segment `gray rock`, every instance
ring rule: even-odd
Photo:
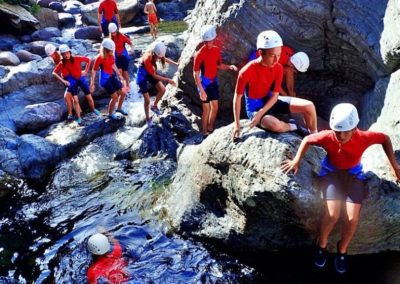
[[[15,121],[16,126],[18,131],[33,131],[42,129],[54,123],[58,122],[62,120],[63,114],[64,109],[57,103],[51,102],[43,103],[30,105],[26,106],[20,117],[18,117]]]
[[[35,60],[41,60],[42,58],[41,56],[37,55],[25,50],[19,50],[16,54],[20,61],[25,62],[29,62]]]
[[[64,27],[71,27],[75,25],[75,18],[72,14],[66,13],[59,13],[59,21],[61,26]]]
[[[7,29],[7,27],[16,31],[20,33],[24,31],[24,33],[38,29],[40,25],[38,20],[33,16],[26,10],[20,6],[16,5],[12,5],[5,3],[0,3],[0,16],[8,20],[3,28],[3,29]]]
[[[25,43],[28,43],[32,41],[33,40],[31,35],[24,35],[20,37],[21,41]]]
[[[12,194],[14,190],[15,189],[20,188],[24,185],[23,181],[10,175],[5,172],[1,170],[0,171],[0,201],[1,201],[6,197]],[[8,283],[13,283],[13,282],[12,278],[8,280],[4,280]],[[1,277],[0,280],[2,280]]]
[[[283,174],[280,168],[282,161],[294,155],[301,140],[291,134],[274,135],[260,129],[249,130],[246,126],[240,141],[236,143],[231,142],[232,125],[217,130],[198,146],[183,146],[178,155],[178,168],[171,187],[160,200],[165,200],[164,207],[176,229],[185,234],[223,243],[233,250],[275,250],[285,248],[303,246],[311,244],[318,229],[320,210],[323,205],[315,176],[319,169],[319,161],[326,155],[321,148],[311,147],[302,161],[300,170],[296,176]],[[387,174],[383,180],[371,173],[371,179],[368,185],[372,194],[364,204],[359,228],[351,245],[349,252],[353,254],[374,252],[386,250],[398,250],[399,237],[395,232],[398,226],[399,214],[397,208],[400,204],[399,188]],[[332,248],[339,236],[337,231],[332,234]]]
[[[58,28],[52,27],[48,27],[37,31],[32,34],[32,38],[35,40],[44,40],[42,41],[48,40],[53,37],[59,37],[61,36],[61,32]]]
[[[121,24],[125,25],[131,22],[140,10],[137,0],[117,0],[117,4],[120,16]],[[99,2],[95,2],[95,3],[84,5],[81,10],[82,16],[82,21],[89,25],[97,25],[97,17]]]
[[[0,79],[3,78],[8,74],[9,70],[2,66],[0,66]],[[0,94],[2,94],[1,91]]]
[[[70,0],[72,1],[65,1],[63,4],[64,11],[67,13],[73,14],[77,14],[81,13],[81,10],[83,5],[81,2],[74,0]]]
[[[384,28],[379,42],[380,44],[380,49],[382,56],[383,61],[387,64],[389,68],[393,71],[399,66],[400,62],[400,33],[399,28],[400,20],[398,16],[399,15],[400,7],[397,0],[388,0],[385,13],[383,20]]]
[[[103,34],[99,31],[98,26],[88,26],[86,27],[78,28],[75,32],[74,37],[77,39],[83,39],[100,40],[102,35]]]
[[[53,0],[37,0],[36,3],[38,5],[41,7],[47,8],[49,5]]]
[[[30,42],[27,47],[27,50],[33,53],[44,57],[45,55],[46,57],[45,49],[44,49],[46,45],[49,42],[45,41],[32,41],[34,42]]]
[[[14,45],[15,45],[21,42],[17,39],[17,38],[12,35],[0,35],[0,51],[11,51]]]
[[[17,150],[17,142],[18,136],[11,130],[7,128],[0,126],[0,170],[4,171],[17,177],[23,177],[22,169],[18,159]]]
[[[40,24],[40,28],[53,27],[58,27],[58,16],[57,12],[51,9],[47,8],[41,8],[35,15],[38,20],[39,20]]]
[[[11,52],[7,51],[3,52],[0,52],[0,65],[4,65],[9,66],[7,65],[15,66],[20,64],[20,61],[16,55]]]
[[[49,8],[56,11],[60,13],[64,12],[64,9],[62,3],[57,1],[53,1],[49,3]]]

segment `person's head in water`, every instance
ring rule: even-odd
[[[110,243],[108,239],[104,234],[99,233],[92,235],[88,240],[87,247],[89,251],[90,252],[94,255],[96,256],[100,256],[105,254],[109,252],[111,247]]]
[[[340,144],[345,144],[351,140],[352,136],[356,129],[359,122],[359,118],[357,110],[355,106],[349,103],[342,103],[335,106],[332,110],[330,117],[330,128],[335,132],[335,136],[337,140]]]
[[[216,32],[216,27],[212,25],[206,25],[201,28],[201,35],[203,43],[209,48],[213,47],[214,41],[217,35]]]
[[[266,66],[271,67],[278,63],[281,53],[281,49],[283,45],[282,39],[278,33],[272,30],[267,30],[260,33],[257,38],[257,50],[260,50],[261,58],[261,63]]]

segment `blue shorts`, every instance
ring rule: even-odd
[[[139,92],[143,94],[146,93],[148,93],[150,88],[153,87],[155,87],[160,81],[154,78],[152,75],[148,74],[144,66],[142,65],[139,66],[137,73],[136,82],[139,87]]]
[[[113,18],[112,17],[111,21],[107,21],[104,17],[104,14],[102,17],[101,25],[104,36],[104,37],[108,37],[109,35],[108,25],[112,22],[116,24],[118,29],[118,25],[116,17],[114,15]]]
[[[70,84],[71,85],[67,88],[67,92],[70,92],[73,96],[77,96],[79,92],[79,88],[83,91],[85,95],[90,95],[90,91],[88,83],[86,79],[87,78],[82,76],[78,79],[76,79],[71,76],[67,76],[67,78],[66,78]]]
[[[201,101],[204,103],[208,103],[211,101],[220,99],[219,98],[219,86],[217,77],[213,78],[215,79],[210,79],[203,76],[201,76],[201,82],[202,86],[205,91],[207,95],[207,100],[205,101]]]
[[[128,54],[126,50],[124,50],[122,54],[123,55],[119,55],[115,54],[115,63],[118,69],[122,69],[124,71],[128,71],[129,63],[130,59]]]
[[[122,89],[123,85],[122,84],[119,80],[115,74],[110,75],[102,71],[101,70],[100,79],[100,85],[111,95],[118,91]]]
[[[251,119],[253,118],[259,109],[261,109],[270,98],[272,96],[272,92],[269,92],[268,95],[263,98],[257,99],[253,99],[248,97],[247,95],[247,91],[245,91],[246,111],[248,118]],[[265,115],[271,115],[275,116],[279,114],[290,114],[290,100],[291,98],[282,97],[278,97],[278,99],[276,103],[267,111]]]

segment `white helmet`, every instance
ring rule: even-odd
[[[46,56],[50,56],[56,51],[56,47],[52,44],[48,43],[50,44],[46,44],[45,49],[45,53],[48,55]]]
[[[64,44],[63,44],[59,46],[59,49],[60,53],[70,52],[71,51],[68,45]]]
[[[269,49],[271,48],[283,46],[283,42],[282,39],[278,33],[272,30],[268,30],[260,33],[257,38],[257,49]]]
[[[306,72],[310,64],[309,58],[307,54],[303,52],[297,52],[292,56],[290,57],[290,61],[299,72]]]
[[[109,251],[111,246],[110,245],[108,238],[104,235],[99,233],[93,235],[89,238],[87,246],[89,251],[93,254],[96,255],[102,255]]]
[[[215,39],[217,35],[216,32],[216,27],[212,25],[206,25],[202,27],[201,30],[202,41],[210,41]]]
[[[101,44],[102,47],[109,50],[114,51],[115,47],[115,44],[112,39],[108,38],[107,38],[103,39],[103,40]]]
[[[167,47],[166,49],[166,47],[164,43],[162,42],[160,42],[155,45],[153,50],[155,54],[159,57],[165,57]]]
[[[112,33],[116,32],[118,28],[117,29],[117,25],[115,23],[111,22],[108,26],[108,29],[110,33]]]
[[[348,131],[353,129],[357,126],[359,122],[359,118],[357,110],[355,106],[349,103],[343,103],[336,105],[333,109],[330,116],[330,128],[335,131]]]

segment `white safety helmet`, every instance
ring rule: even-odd
[[[96,255],[102,255],[106,253],[110,250],[110,244],[108,239],[105,235],[98,233],[93,235],[89,238],[87,246],[89,251],[93,254]]]
[[[166,51],[167,48],[163,42],[158,42],[154,47],[153,51],[154,51],[155,54],[159,57],[165,57]]]
[[[210,41],[215,39],[217,35],[216,32],[216,27],[212,25],[206,25],[201,28],[201,33],[202,41]]]
[[[45,53],[48,55],[46,56],[50,56],[56,51],[56,47],[52,44],[48,43],[50,44],[46,44],[45,49]]]
[[[59,46],[59,49],[60,53],[70,52],[71,51],[68,45],[64,44],[63,44]]]
[[[113,51],[115,50],[115,44],[113,40],[109,38],[104,38],[101,44],[101,45],[103,48]]]
[[[117,29],[117,25],[115,23],[111,22],[108,26],[108,29],[110,33],[112,33],[116,32],[118,28]]]
[[[308,55],[304,52],[297,52],[297,53],[290,57],[290,61],[299,72],[306,72],[309,67],[310,63],[310,61]]]
[[[330,116],[330,128],[335,131],[348,131],[353,129],[356,128],[359,122],[359,118],[357,110],[355,106],[349,103],[343,103],[336,105],[333,109]]]
[[[272,30],[267,30],[260,33],[257,38],[257,49],[269,49],[271,48],[283,46],[283,42],[282,39],[278,33]]]

